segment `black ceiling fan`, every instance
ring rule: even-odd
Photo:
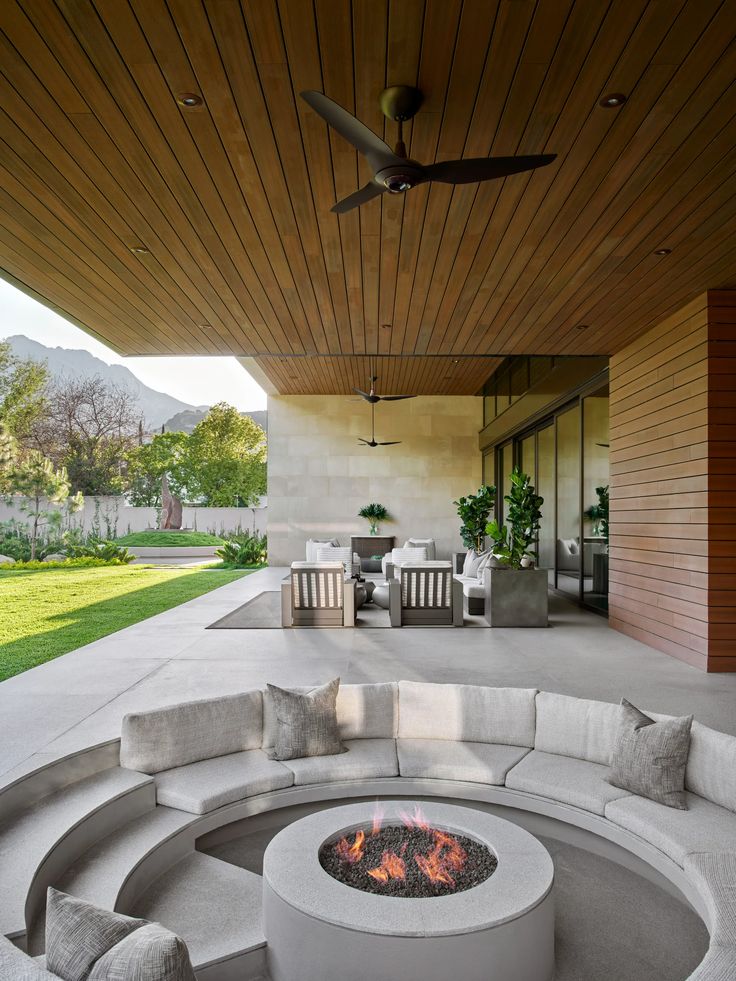
[[[372,431],[370,441],[359,437],[358,442],[363,445],[371,447],[393,445],[397,445],[402,441],[375,441],[375,402],[371,402],[371,425]]]
[[[379,377],[375,375],[370,375],[370,392],[365,392],[357,388],[351,389],[366,401],[372,404],[382,401],[396,401],[414,398],[416,396],[410,395],[380,396],[375,393],[375,383]]]
[[[355,117],[321,92],[313,90],[302,91],[301,97],[333,128],[359,151],[368,161],[374,176],[364,187],[335,204],[331,210],[337,213],[344,213],[355,208],[386,192],[397,194],[404,192],[419,184],[432,181],[454,184],[472,183],[501,178],[548,165],[556,159],[556,154],[546,154],[462,159],[453,161],[443,161],[424,166],[408,157],[403,139],[403,123],[415,115],[422,103],[422,93],[416,88],[400,85],[386,88],[380,95],[381,110],[388,118],[398,123],[398,140],[394,150]]]

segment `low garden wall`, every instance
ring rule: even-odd
[[[86,497],[84,508],[72,517],[73,523],[87,532],[98,531],[103,538],[121,537],[130,532],[137,532],[158,527],[159,510],[152,507],[134,507],[128,505],[122,496]],[[267,516],[267,500],[264,496],[257,507],[251,508],[234,508],[195,506],[184,505],[183,510],[183,527],[193,530],[218,534],[240,528],[244,531],[266,534]],[[31,520],[20,511],[17,503],[8,504],[0,499],[0,522],[13,519],[27,525]]]

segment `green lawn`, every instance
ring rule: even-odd
[[[131,533],[116,540],[116,544],[124,546],[154,547],[191,546],[199,546],[222,545],[224,539],[202,532],[152,531]]]
[[[0,571],[0,681],[10,677],[106,635],[187,601],[248,574],[244,571],[150,568],[139,566],[70,569],[58,568],[39,571]]]

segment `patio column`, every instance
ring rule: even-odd
[[[610,360],[610,626],[706,671],[736,671],[736,353],[736,291],[709,291],[620,351]]]

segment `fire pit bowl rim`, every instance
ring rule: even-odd
[[[467,891],[429,898],[389,897],[361,891],[339,882],[323,869],[319,861],[319,849],[337,835],[371,824],[372,804],[365,802],[322,810],[294,822],[273,838],[264,854],[264,885],[295,909],[318,920],[348,929],[393,936],[447,936],[486,930],[525,915],[547,897],[553,886],[554,866],[546,848],[530,833],[503,818],[467,807],[423,801],[419,804],[431,825],[471,837],[490,848],[498,858],[498,868],[488,879]],[[385,822],[400,821],[400,812],[413,809],[414,801],[380,801]]]

